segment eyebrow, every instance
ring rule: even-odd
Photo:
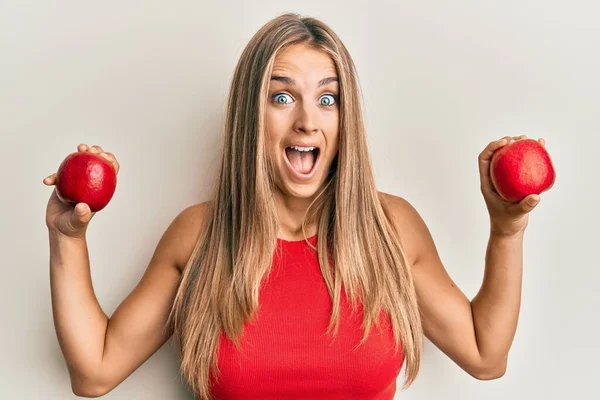
[[[296,84],[295,80],[289,77],[273,75],[270,80],[274,80],[277,81],[293,86],[297,85]],[[339,84],[339,81],[337,77],[328,77],[323,79],[318,82],[318,87],[324,86],[328,84],[334,82],[338,82]]]

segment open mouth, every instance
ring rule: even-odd
[[[319,159],[320,149],[317,147],[305,147],[303,148],[295,146],[290,146],[285,149],[286,158],[288,163],[288,166],[301,177],[311,177]]]

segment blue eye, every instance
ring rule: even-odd
[[[328,94],[329,95],[323,95],[325,96],[321,97],[321,100],[325,99],[326,100],[325,102],[321,101],[320,104],[326,106],[333,106],[331,105],[335,104],[336,98],[336,96]]]
[[[274,101],[278,104],[288,104],[288,102],[284,100],[280,100],[284,97],[282,96],[286,96],[290,98],[290,99],[292,98],[288,95],[284,93],[280,93],[273,96]]]

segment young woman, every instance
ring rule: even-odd
[[[270,21],[257,32],[243,51],[233,77],[224,129],[225,137],[219,173],[209,201],[184,209],[166,229],[141,280],[110,318],[103,312],[93,293],[85,233],[93,215],[86,204],[66,206],[52,192],[46,215],[50,241],[51,290],[56,331],[70,374],[73,392],[81,396],[99,396],[115,388],[174,335],[181,352],[181,372],[201,399],[393,399],[401,366],[406,366],[406,388],[414,381],[419,368],[424,335],[468,373],[478,379],[496,379],[504,374],[520,308],[523,234],[528,222],[528,214],[541,199],[533,194],[518,204],[507,204],[493,191],[488,173],[490,157],[495,150],[517,138],[506,137],[492,142],[479,154],[480,187],[490,215],[490,236],[485,262],[485,274],[480,291],[471,302],[453,282],[442,265],[426,224],[404,198],[376,191],[361,112],[359,89],[354,64],[343,43],[327,25],[315,19],[286,13]],[[98,146],[80,145],[77,150],[100,154],[120,169],[115,156]],[[45,185],[55,185],[54,173],[44,180]]]

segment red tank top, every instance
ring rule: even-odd
[[[365,344],[358,346],[362,336],[362,306],[358,308],[359,312],[352,315],[350,305],[342,288],[340,308],[341,318],[337,337],[326,333],[332,307],[332,303],[319,267],[317,253],[304,241],[286,241],[278,238],[271,272],[261,286],[259,297],[259,309],[255,320],[245,325],[241,343],[241,352],[221,333],[218,361],[220,371],[218,383],[211,380],[214,400],[268,400],[275,399],[322,400],[355,399],[392,400],[396,390],[396,383],[403,361],[402,347],[394,356],[394,344],[389,317],[381,312],[381,331],[373,325]],[[315,246],[317,239],[316,235],[307,240]]]

